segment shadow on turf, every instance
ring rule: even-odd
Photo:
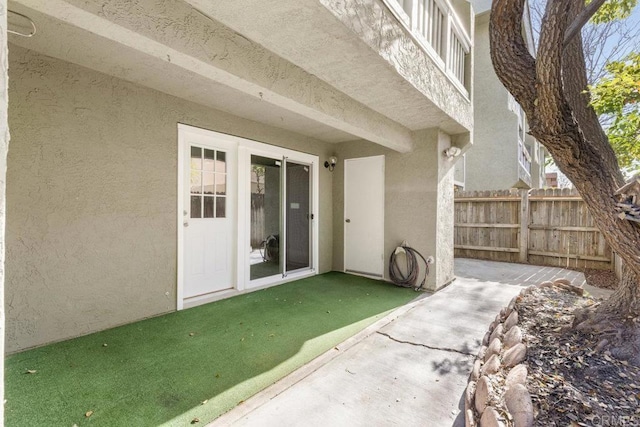
[[[334,272],[231,298],[180,312],[173,313],[9,356],[6,360],[6,425],[101,425],[110,426],[133,425],[186,425],[197,416],[202,424],[213,419],[239,403],[365,327],[390,310],[416,298],[416,292],[398,288],[383,282]],[[26,370],[36,370],[35,374],[25,374]],[[92,410],[90,418],[84,415]]]

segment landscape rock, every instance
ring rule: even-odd
[[[488,331],[484,336],[482,341],[482,345],[484,346],[488,346],[490,337],[491,336],[491,332]]]
[[[480,349],[477,356],[478,359],[483,360],[487,350],[487,346],[485,346],[483,345]]]
[[[517,301],[518,296],[516,296],[512,298],[507,307],[513,310]]]
[[[475,407],[478,413],[478,414],[482,414],[488,404],[490,397],[493,393],[493,389],[487,377],[483,375],[478,381],[476,385],[475,398]]]
[[[539,284],[538,287],[542,288],[546,288],[553,287],[554,283],[550,281],[546,281]]]
[[[484,375],[490,375],[495,373],[499,371],[500,367],[500,360],[498,354],[492,354],[482,367],[481,370],[481,374]]]
[[[526,385],[527,376],[528,372],[527,367],[523,364],[518,364],[511,369],[506,377],[505,384],[508,389],[518,384]]]
[[[514,326],[518,323],[518,315],[517,311],[513,311],[509,316],[504,323],[504,327],[503,325],[505,331],[508,331]]]
[[[480,420],[480,427],[504,427],[505,425],[500,419],[500,417],[496,409],[492,407],[487,407],[482,416]]]
[[[504,308],[505,312],[505,316],[507,317],[513,312],[514,308],[508,306]]]
[[[529,427],[533,426],[533,407],[531,397],[526,387],[521,384],[516,384],[508,389],[505,394],[505,400],[507,408],[513,418],[515,427]]]
[[[502,349],[502,341],[498,338],[494,338],[496,339],[493,339],[488,347],[484,357],[485,362],[493,355],[497,354],[501,354],[500,353]]]
[[[495,338],[499,338],[502,337],[504,329],[503,325],[502,324],[498,324],[491,334],[489,339],[489,343],[493,341]]]
[[[475,381],[474,382],[478,380],[480,376],[480,372],[482,364],[481,360],[477,359],[474,363],[470,377],[471,381]]]
[[[518,344],[522,342],[522,331],[518,326],[514,326],[508,330],[504,335],[502,343],[504,348],[507,349],[513,347]]]
[[[559,278],[561,279],[557,279],[552,283],[556,284],[560,284],[571,285],[571,281],[565,278]]]
[[[473,407],[474,402],[474,398],[476,386],[476,382],[474,381],[470,381],[472,382],[469,382],[467,387],[465,391],[465,399],[464,401],[465,405],[465,411]]]
[[[557,281],[553,283],[558,287],[574,293],[580,296],[583,296],[585,292],[583,288],[571,284],[567,284],[563,282]]]
[[[522,362],[526,358],[527,348],[523,343],[519,343],[505,351],[502,358],[505,367],[512,367]]]
[[[465,427],[475,427],[476,425],[474,416],[473,411],[472,409],[467,409],[465,412]]]

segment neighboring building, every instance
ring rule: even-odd
[[[569,179],[559,170],[555,164],[551,164],[548,169],[549,170],[545,175],[545,187],[556,188],[573,188],[573,185]]]
[[[433,291],[453,280],[453,188],[455,159],[449,160],[443,151],[468,145],[474,120],[471,103],[473,15],[468,1],[323,0],[233,1],[180,0],[123,2],[118,0],[15,0],[9,8],[34,20],[38,34],[30,38],[9,35],[9,121],[12,139],[8,157],[6,260],[6,346],[9,353],[332,270],[386,277],[389,253],[404,240],[423,254],[436,258],[426,286]],[[334,155],[339,160],[332,171],[324,166]]]
[[[466,152],[464,166],[464,190],[492,190],[514,188],[540,188],[545,185],[544,172],[545,148],[528,134],[526,117],[520,106],[507,91],[495,74],[490,56],[489,35],[489,20],[491,0],[473,0],[473,5],[476,15],[474,46],[474,77],[473,92],[474,116],[473,147]],[[528,15],[524,17],[524,35],[531,52],[534,52],[532,31]]]

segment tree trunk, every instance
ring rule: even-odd
[[[619,290],[604,304],[599,307],[595,317],[623,322],[628,318],[640,315],[639,299],[640,291],[640,225],[616,218],[614,191],[624,183],[615,155],[588,101],[586,72],[581,39],[578,35],[563,48],[564,34],[570,22],[584,7],[584,0],[549,0],[542,24],[537,60],[528,52],[521,32],[524,0],[494,0],[490,21],[491,56],[497,76],[523,108],[530,122],[530,133],[547,148],[560,170],[570,179],[585,201],[589,211],[608,244],[624,261],[626,266]]]

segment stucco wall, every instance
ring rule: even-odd
[[[9,352],[79,335],[171,311],[176,308],[177,123],[183,123],[319,155],[322,163],[334,150],[331,145],[286,131],[240,118],[17,47],[10,46],[10,92],[9,121],[14,137],[8,161],[7,262],[7,325],[6,344]],[[332,174],[323,168],[320,172],[320,272],[331,270],[332,260]]]
[[[6,158],[9,142],[9,131],[7,118],[8,110],[8,76],[7,72],[8,64],[7,35],[7,5],[6,0],[0,0],[0,354],[4,354],[5,348],[5,309],[4,305],[5,297],[5,241],[6,199],[6,171],[7,167]],[[4,402],[4,363],[0,368],[0,402]],[[4,420],[4,404],[0,404],[0,420]]]
[[[334,241],[333,262],[335,270],[344,270],[344,159],[381,155],[385,155],[385,208],[384,253],[385,259],[384,276],[388,280],[388,259],[392,251],[405,240],[426,257],[434,256],[436,260],[425,287],[434,290],[448,283],[453,277],[453,163],[443,160],[442,151],[449,146],[450,141],[447,135],[434,129],[415,133],[417,143],[412,152],[404,154],[391,151],[365,141],[355,141],[341,144],[338,148],[337,153],[339,164],[334,171],[333,189],[334,213]]]
[[[412,38],[408,36],[391,12],[379,0],[320,0],[320,2],[348,28],[382,57],[405,79],[422,93],[448,116],[465,129],[457,128],[456,133],[463,133],[473,128],[473,107],[467,98],[457,90],[438,66]],[[449,125],[444,119],[440,124],[441,128]]]
[[[474,51],[474,118],[473,145],[466,154],[466,171],[465,190],[484,190],[507,189],[516,184],[518,180],[518,120],[516,114],[508,109],[508,93],[495,74],[490,58],[488,24],[488,13],[476,18],[475,42]]]

